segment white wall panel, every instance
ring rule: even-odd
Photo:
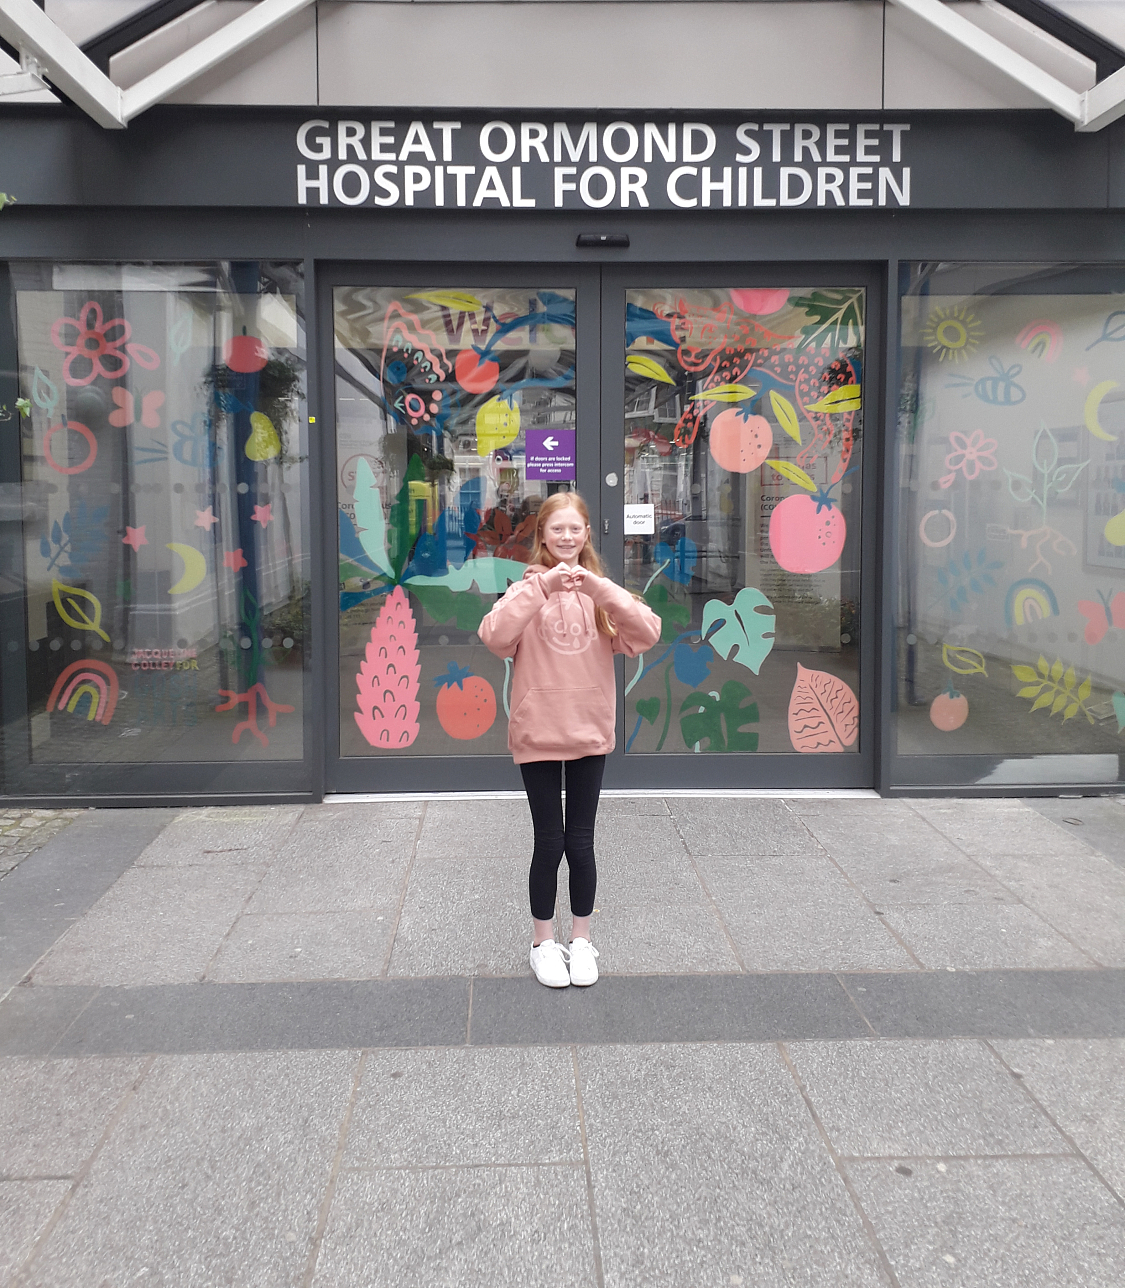
[[[167,102],[239,105],[314,105],[317,101],[316,64],[316,13],[311,6],[171,96]],[[211,0],[165,26],[111,59],[110,77],[126,89],[252,8],[255,0]]]
[[[424,3],[327,4],[320,7],[319,34],[321,102],[327,105],[446,106],[485,105],[498,108],[743,109],[878,108],[881,97],[883,5],[864,0],[824,3],[696,3]]]

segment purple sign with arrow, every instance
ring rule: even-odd
[[[525,436],[526,454],[526,478],[556,481],[573,481],[576,477],[575,465],[576,457],[576,434],[574,429],[528,429]]]

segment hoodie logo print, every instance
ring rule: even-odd
[[[541,617],[537,627],[539,637],[555,652],[571,656],[583,653],[593,644],[597,636],[596,625],[588,624],[580,606],[578,613],[569,620],[560,603],[551,603]]]

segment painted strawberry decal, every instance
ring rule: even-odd
[[[482,736],[493,725],[497,712],[495,691],[487,680],[451,662],[446,673],[435,679],[434,685],[439,690],[436,701],[437,716],[444,731],[457,740],[471,740]]]

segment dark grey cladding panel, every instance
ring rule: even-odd
[[[0,154],[4,159],[4,186],[26,206],[298,207],[298,167],[302,166],[307,207],[378,213],[382,208],[463,210],[470,215],[523,209],[620,212],[625,187],[632,217],[660,210],[694,210],[734,216],[793,210],[884,209],[1096,209],[1119,204],[1125,188],[1124,136],[1120,126],[1085,136],[1052,112],[822,113],[755,111],[742,114],[661,115],[514,113],[414,109],[157,107],[136,119],[126,130],[105,130],[68,108],[16,104],[0,108]],[[645,156],[645,121],[675,142],[675,155],[666,160],[651,134]],[[524,136],[521,126],[533,115],[547,131]],[[482,152],[481,127],[493,119],[503,122],[488,138]],[[325,122],[305,132],[303,153],[296,142],[301,125],[310,121]],[[555,123],[567,127],[567,146],[556,146]],[[460,129],[442,131],[434,122],[460,121]],[[604,130],[616,120],[624,123],[607,141]],[[829,154],[829,126],[837,129],[834,155]],[[715,131],[713,149],[707,156],[708,129]],[[644,173],[625,176],[626,161]],[[634,128],[641,142],[630,156]],[[586,123],[595,127],[578,147]],[[342,135],[340,121],[355,122]],[[412,119],[424,129],[411,135]],[[505,156],[512,136],[517,150]]]

